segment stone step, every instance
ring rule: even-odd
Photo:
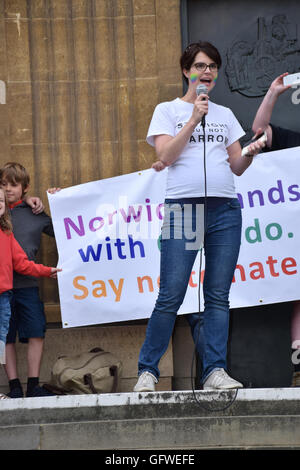
[[[300,449],[300,411],[299,406],[300,388],[287,389],[245,389],[234,392],[218,392],[196,391],[194,395],[191,391],[174,392],[132,393],[66,396],[1,400],[0,405],[0,450],[23,449],[61,450],[130,449],[227,449]]]

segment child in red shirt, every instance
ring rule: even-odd
[[[8,330],[11,311],[10,310],[10,304],[11,290],[13,286],[13,271],[26,275],[30,275],[38,277],[49,277],[56,278],[58,273],[61,269],[46,266],[29,261],[25,253],[14,237],[6,200],[5,192],[0,187],[0,363],[5,364],[5,349],[6,337]],[[5,398],[5,395],[0,395],[0,398]]]

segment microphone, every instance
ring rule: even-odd
[[[196,89],[196,93],[198,97],[201,94],[207,94],[208,90],[208,88],[203,84],[199,84]],[[203,115],[201,122],[202,127],[205,127],[205,115]]]

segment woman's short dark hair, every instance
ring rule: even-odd
[[[196,55],[200,52],[204,53],[214,61],[218,66],[219,69],[222,64],[222,60],[218,50],[215,46],[208,42],[202,41],[198,41],[187,46],[182,55],[180,61],[181,70],[190,70],[193,63]],[[185,81],[188,82],[188,79],[184,76]]]

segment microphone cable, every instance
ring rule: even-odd
[[[207,411],[212,412],[223,412],[233,404],[237,397],[238,389],[228,390],[219,390],[219,392],[226,392],[226,393],[234,391],[233,396],[227,405],[220,408],[206,407],[202,401],[200,401],[197,396],[196,396],[193,371],[195,359],[197,354],[197,346],[199,339],[200,335],[201,307],[201,277],[203,254],[205,236],[207,231],[207,217],[208,213],[207,200],[207,181],[206,158],[206,145],[205,118],[205,114],[202,119],[201,123],[203,130],[203,158],[204,180],[204,220],[203,243],[200,249],[200,264],[199,271],[198,294],[198,307],[199,319],[196,326],[199,325],[193,353],[192,361],[191,366],[191,382],[193,397],[196,403],[200,406]],[[196,364],[196,376],[197,374],[197,362]],[[197,225],[196,230],[197,232]]]

